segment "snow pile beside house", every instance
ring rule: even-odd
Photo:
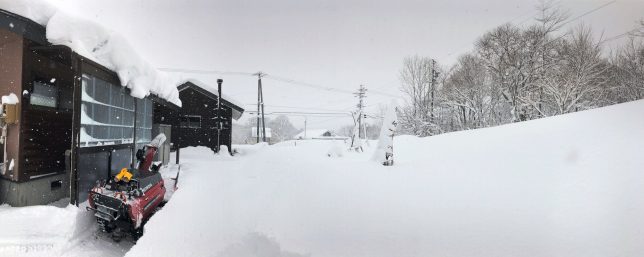
[[[151,93],[180,106],[179,94],[176,88],[179,84],[179,81],[155,69],[144,60],[137,53],[122,36],[94,22],[71,16],[57,9],[54,4],[44,0],[0,0],[0,8],[28,18],[46,27],[46,35],[49,42],[55,45],[65,45],[81,55],[94,61],[117,73],[123,86],[127,86],[131,91],[131,95],[138,98],[143,98]]]
[[[0,219],[2,226],[0,230],[0,256],[87,256],[91,255],[112,256],[122,252],[122,248],[113,244],[109,241],[96,237],[97,229],[94,216],[90,212],[82,211],[74,206],[61,207],[49,206],[11,207],[3,204],[0,208]]]
[[[640,256],[644,251],[644,199],[644,161],[642,157],[644,137],[644,100],[589,111],[492,128],[453,133],[427,138],[401,136],[394,139],[396,163],[388,168],[372,161],[370,153],[347,152],[343,158],[329,158],[325,153],[336,142],[320,140],[264,146],[237,146],[246,154],[228,158],[218,158],[207,148],[188,148],[181,152],[183,163],[180,184],[171,201],[147,223],[145,234],[126,256],[452,256]]]

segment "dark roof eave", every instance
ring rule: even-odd
[[[51,44],[47,40],[46,35],[46,31],[45,27],[39,24],[32,20],[17,14],[7,11],[3,9],[0,9],[0,28],[2,28],[22,36],[39,44],[47,46]]]
[[[214,94],[205,89],[202,88],[195,84],[188,81],[188,82],[185,83],[178,86],[178,90],[181,91],[189,87],[214,100],[218,99],[217,95]],[[241,107],[234,104],[230,102],[224,98],[222,98],[222,102],[225,106],[230,107],[233,111],[233,118],[235,118],[235,120],[239,119],[245,110]],[[235,111],[236,112],[240,113],[237,115],[235,115]]]

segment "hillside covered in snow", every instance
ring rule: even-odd
[[[644,201],[639,196],[644,194],[644,118],[644,100],[594,110],[491,128],[453,133],[427,138],[400,136],[394,142],[396,166],[385,167],[371,161],[369,153],[346,152],[328,157],[329,149],[339,149],[335,141],[293,141],[271,146],[240,146],[238,156],[212,156],[208,149],[192,148],[182,151],[181,180],[172,200],[148,222],[143,237],[126,256],[585,256],[640,256],[644,249]]]

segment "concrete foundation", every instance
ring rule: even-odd
[[[36,205],[44,205],[61,199],[69,196],[69,174],[58,174],[30,180],[30,181],[20,183],[4,179],[0,179],[0,204],[8,204],[14,207],[18,207]]]

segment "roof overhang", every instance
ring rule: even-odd
[[[214,100],[218,100],[218,95],[196,84],[191,81],[188,81],[178,86],[178,91],[180,92],[189,88],[190,88]],[[222,97],[222,104],[232,109],[232,118],[237,120],[243,115],[244,109],[240,106],[231,102],[230,100],[225,97]]]

